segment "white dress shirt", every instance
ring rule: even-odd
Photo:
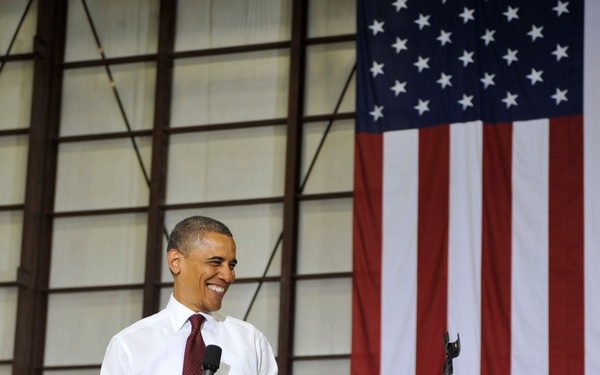
[[[181,375],[186,342],[192,328],[188,319],[194,312],[180,303],[172,295],[165,309],[139,321],[121,331],[112,338],[107,348],[101,370],[101,375],[147,375],[151,374],[162,375]],[[278,372],[271,346],[263,334],[249,323],[219,313],[203,314],[207,318],[201,330],[206,345],[217,345],[222,348],[221,363],[216,375],[274,375]]]

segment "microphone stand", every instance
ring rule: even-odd
[[[454,343],[449,341],[449,335],[447,330],[444,335],[444,344],[446,355],[446,359],[444,360],[443,371],[442,370],[443,375],[453,375],[453,368],[452,359],[457,357],[460,353],[460,338],[458,333],[457,335],[457,339]]]

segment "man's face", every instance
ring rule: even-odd
[[[236,246],[233,239],[225,235],[217,233],[207,233],[202,243],[192,250],[186,258],[177,249],[170,249],[167,255],[169,266],[175,275],[174,290],[174,297],[181,303],[196,312],[211,312],[219,310],[224,296],[229,287],[235,279],[235,273],[234,268],[237,262],[236,257]]]

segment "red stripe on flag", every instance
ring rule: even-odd
[[[482,233],[481,306],[481,375],[510,374],[511,364],[511,236],[512,162],[512,123],[499,123],[497,124],[484,124],[483,129]]]
[[[449,179],[450,129],[449,124],[419,129],[418,245],[417,278],[417,321],[416,374],[434,374],[440,372],[444,357],[443,334],[447,329],[447,284],[449,209]]]
[[[380,370],[381,304],[381,271],[382,249],[382,194],[383,172],[383,134],[358,133],[355,138],[355,160],[353,224],[353,298],[351,374],[379,374]]]
[[[555,119],[550,121],[549,202],[549,357],[549,374],[584,374],[584,237],[583,226],[584,222],[583,171],[583,116],[575,116]]]

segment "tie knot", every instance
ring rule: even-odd
[[[199,328],[206,319],[203,315],[199,314],[194,314],[189,317],[189,320],[192,326],[192,330],[196,330],[199,329]]]

